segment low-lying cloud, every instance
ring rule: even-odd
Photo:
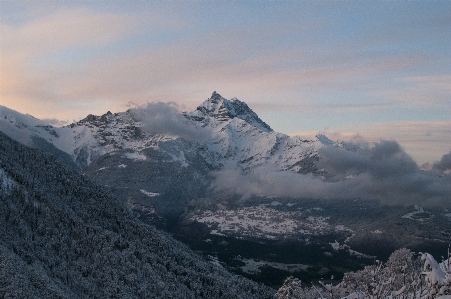
[[[197,129],[195,126],[191,125],[185,116],[184,117],[180,110],[180,106],[173,102],[169,103],[158,102],[156,103],[148,103],[144,106],[140,106],[130,109],[131,112],[134,118],[142,123],[141,129],[151,134],[160,134],[178,136],[187,140],[201,142],[207,138],[210,133],[206,128],[202,130]]]
[[[350,199],[355,198],[377,200],[383,203],[408,205],[412,204],[431,205],[445,205],[451,203],[451,175],[440,175],[450,169],[451,153],[444,156],[441,161],[436,163],[433,170],[427,171],[421,170],[412,158],[404,152],[398,143],[394,141],[382,141],[374,144],[364,143],[358,144],[358,151],[335,147],[327,147],[320,149],[319,154],[321,158],[317,163],[318,169],[326,170],[322,176],[310,174],[304,175],[291,172],[280,171],[270,166],[258,167],[244,176],[240,169],[225,169],[215,173],[215,179],[213,187],[220,192],[240,194],[244,199],[254,195],[276,196],[295,198],[330,199]]]
[[[451,171],[451,151],[450,153],[443,155],[440,161],[436,162],[433,167],[434,170],[446,173],[450,173]]]

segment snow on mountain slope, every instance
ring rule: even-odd
[[[324,136],[319,136],[313,140],[299,137],[293,137],[275,132],[249,108],[247,104],[235,98],[227,100],[214,91],[212,96],[201,104],[195,111],[183,113],[186,126],[204,132],[205,139],[193,140],[185,140],[176,134],[152,134],[147,131],[130,110],[120,113],[108,112],[101,116],[88,115],[85,119],[64,127],[53,127],[29,115],[24,115],[4,107],[0,107],[0,129],[20,142],[30,145],[32,137],[37,137],[53,145],[58,149],[68,154],[82,168],[86,168],[90,163],[106,154],[123,151],[125,156],[132,159],[146,159],[143,150],[153,148],[167,153],[169,158],[185,167],[191,163],[187,157],[188,152],[196,152],[204,158],[206,162],[218,169],[224,167],[239,167],[245,172],[259,166],[270,165],[280,170],[288,170],[302,173],[317,172],[314,162],[318,159],[318,149],[327,146],[331,146],[335,144]]]
[[[156,147],[158,141],[172,139],[165,136],[148,136],[139,129],[140,123],[135,121],[129,111],[121,113],[112,114],[109,110],[107,113],[101,116],[88,115],[86,118],[76,123],[57,129],[57,132],[63,137],[53,142],[57,147],[72,155],[75,160],[84,167],[88,166],[91,162],[106,154],[127,149],[131,158],[140,156],[132,153],[138,153],[146,148],[152,147]]]
[[[33,136],[45,136],[49,139],[55,138],[56,133],[51,126],[46,123],[45,122],[27,114],[25,115],[13,110],[6,107],[0,105],[0,130],[9,136],[23,144],[30,146],[33,142],[31,138]]]
[[[226,122],[232,119],[237,118],[243,120],[249,124],[265,132],[272,132],[273,130],[257,116],[257,114],[248,107],[247,104],[235,98],[228,100],[224,98],[214,90],[211,97],[205,101],[193,112],[184,114],[189,118],[202,123],[203,126],[217,126],[221,122]]]
[[[141,123],[135,120],[130,111],[112,114],[109,110],[106,114],[100,116],[88,115],[86,118],[70,125],[61,127],[54,127],[29,115],[24,115],[5,107],[0,107],[0,130],[15,139],[26,145],[33,146],[33,138],[38,138],[44,140],[58,149],[70,155],[73,161],[77,163],[81,168],[85,168],[93,161],[107,154],[120,151],[125,151],[124,156],[133,159],[143,159],[142,150],[149,148],[157,148],[160,143],[177,139],[177,137],[171,136],[147,134],[140,129]],[[184,163],[184,154],[179,150],[171,152],[171,156]]]
[[[314,161],[318,160],[318,149],[327,146],[335,145],[326,137],[321,135],[314,139],[308,139],[297,136],[293,137],[275,132],[265,123],[244,103],[235,98],[229,101],[213,91],[212,96],[199,106],[195,111],[183,113],[198,130],[210,130],[211,139],[204,141],[212,155],[212,164],[234,167],[238,166],[245,172],[256,167],[266,165],[272,165],[281,170],[289,170],[302,173],[315,172]]]
[[[52,155],[57,159],[75,169],[80,169],[80,166],[75,163],[73,157],[65,151],[60,149],[55,146],[56,141],[61,137],[59,133],[55,132],[60,128],[55,128],[47,123],[46,121],[40,120],[30,115],[25,115],[0,105],[0,131],[19,142],[33,148],[39,149]]]

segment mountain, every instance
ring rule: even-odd
[[[268,166],[285,171],[320,174],[315,162],[319,159],[318,149],[335,144],[326,137],[318,136],[313,140],[290,136],[275,132],[250,109],[247,104],[237,99],[227,100],[215,92],[194,111],[181,114],[177,118],[165,120],[164,126],[177,128],[169,133],[155,133],[155,128],[159,125],[148,121],[155,118],[155,114],[142,115],[141,109],[131,109],[121,113],[108,112],[101,116],[89,115],[84,119],[64,127],[53,127],[29,115],[23,115],[4,107],[0,107],[0,130],[24,144],[52,154],[68,165],[82,170],[87,176],[112,189],[113,193],[132,207],[140,206],[136,210],[138,214],[146,213],[149,223],[166,226],[166,219],[176,219],[192,199],[205,197],[210,193],[209,188],[212,182],[211,171],[236,168],[245,173],[262,166]],[[186,138],[186,131],[195,132],[192,138]]]
[[[100,116],[90,115],[81,121],[62,127],[52,127],[30,116],[0,106],[0,130],[23,143],[50,153],[114,195],[139,221],[164,229],[208,259],[212,257],[229,270],[274,287],[280,286],[288,275],[307,281],[335,276],[338,280],[347,271],[360,269],[377,258],[385,259],[397,248],[407,247],[413,250],[441,254],[449,242],[451,228],[449,198],[451,191],[451,175],[447,172],[445,155],[440,172],[422,170],[396,141],[382,141],[375,144],[336,142],[321,134],[309,139],[275,132],[246,104],[236,98],[227,100],[215,92],[193,111],[180,113],[174,106],[157,103],[119,113],[108,112]]]
[[[44,121],[38,119],[30,115],[25,115],[0,105],[0,131],[12,138],[23,144],[33,148],[39,149],[52,155],[60,161],[74,169],[79,170],[81,169],[74,160],[71,154],[58,148],[54,143],[59,139],[60,135],[54,130],[58,130]]]
[[[275,132],[264,122],[243,102],[237,99],[227,100],[214,91],[212,96],[201,104],[195,111],[182,113],[186,117],[184,125],[204,133],[204,140],[184,140],[175,134],[169,135],[147,133],[143,127],[143,121],[137,120],[137,113],[133,109],[122,113],[114,113],[108,112],[102,116],[88,115],[85,119],[64,127],[53,127],[27,115],[22,115],[5,107],[0,107],[1,130],[24,144],[31,145],[31,141],[16,137],[25,135],[29,138],[40,138],[71,157],[74,163],[83,169],[87,168],[91,163],[104,155],[124,151],[127,158],[135,160],[143,160],[147,157],[142,153],[147,149],[155,149],[168,154],[171,159],[183,165],[194,163],[177,150],[181,142],[185,143],[184,153],[188,149],[198,151],[206,162],[217,168],[226,165],[235,165],[247,170],[265,164],[272,164],[282,170],[289,170],[305,173],[314,171],[312,163],[317,157],[318,148],[335,144],[331,140],[321,135],[312,140],[298,137],[293,137]],[[179,140],[179,144],[174,144],[174,140]],[[207,145],[207,152],[203,146]]]
[[[110,196],[105,190],[56,160],[51,156],[21,145],[0,132],[0,269],[0,297],[5,298],[272,298],[274,291],[238,276],[234,276],[215,263],[204,260],[184,245],[158,230],[139,221],[115,198]]]
[[[248,107],[247,104],[235,98],[228,100],[224,98],[219,94],[214,91],[209,99],[204,102],[194,111],[190,113],[185,113],[186,117],[198,122],[202,123],[202,126],[207,126],[214,120],[221,122],[227,122],[235,118],[242,120],[262,131],[267,132],[272,132],[273,130],[264,122],[259,118],[257,114]]]
[[[231,100],[225,99],[214,91],[212,96],[200,105],[194,112],[184,113],[190,124],[200,130],[207,131],[210,138],[204,141],[212,158],[206,160],[214,165],[240,168],[245,172],[260,166],[269,165],[280,170],[288,170],[303,173],[313,173],[317,171],[314,163],[318,158],[318,149],[335,143],[323,136],[318,136],[314,139],[307,139],[299,137],[291,137],[285,134],[275,132],[264,122],[244,103],[235,98]]]

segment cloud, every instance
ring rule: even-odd
[[[227,168],[213,173],[215,180],[212,186],[216,191],[220,192],[237,194],[241,195],[245,199],[253,195],[280,196],[298,198],[309,198],[314,197],[327,198],[328,184],[320,180],[315,178],[311,175],[301,175],[286,171],[279,171],[273,167],[269,166],[261,166],[245,174],[238,168]]]
[[[158,102],[156,103],[148,103],[145,105],[132,108],[130,110],[135,119],[142,123],[141,129],[151,134],[161,134],[181,137],[189,141],[201,142],[210,136],[210,132],[206,129],[202,130],[198,130],[193,126],[189,125],[187,120],[180,111],[178,103],[166,103]]]
[[[43,122],[53,126],[60,127],[66,125],[70,123],[70,121],[66,120],[61,120],[54,118],[49,118],[45,119],[41,119],[42,121]]]
[[[440,76],[421,76],[415,77],[393,78],[401,85],[394,89],[381,90],[374,93],[374,95],[378,95],[399,101],[412,103],[416,103],[430,106],[431,105],[449,106],[451,99],[451,75],[444,75]]]
[[[447,173],[451,173],[451,151],[450,153],[443,155],[442,159],[434,164],[433,169],[439,171]]]
[[[2,105],[43,118],[80,119],[89,114],[101,114],[108,110],[119,112],[129,100],[139,103],[154,102],[177,102],[193,109],[215,89],[228,98],[237,97],[245,101],[278,131],[289,133],[299,129],[313,130],[339,126],[344,123],[368,121],[366,119],[435,119],[449,111],[449,75],[442,75],[449,63],[448,56],[430,52],[431,48],[447,48],[442,37],[450,18],[440,10],[438,15],[425,8],[420,8],[422,18],[413,18],[399,5],[388,14],[404,17],[380,21],[388,12],[385,5],[367,10],[375,13],[345,18],[328,4],[268,3],[262,6],[255,3],[242,3],[237,5],[200,3],[141,2],[131,5],[122,1],[113,3],[63,2],[57,5],[40,3],[15,4],[23,7],[14,9],[16,15],[7,13],[0,29],[2,40],[0,94]],[[335,7],[346,14],[351,13],[348,6],[335,3]],[[411,30],[420,21],[433,22],[432,26],[418,26]],[[424,32],[424,41],[418,41],[418,31]],[[399,40],[409,32],[409,39]],[[429,110],[425,110],[430,103],[436,103]],[[222,16],[218,18],[218,4]],[[412,102],[421,104],[412,107]]]
[[[341,140],[355,142],[356,138],[370,142],[378,142],[383,139],[388,140],[396,140],[402,147],[418,164],[431,163],[441,159],[442,155],[448,153],[451,147],[451,121],[399,121],[397,122],[384,122],[366,123],[359,124],[357,132],[355,125],[321,131],[316,130],[312,131],[301,131],[290,134],[292,136],[298,135],[302,136],[313,137],[320,133],[326,135],[333,140]]]
[[[396,141],[382,141],[374,144],[358,143],[359,150],[351,150],[335,147],[326,147],[319,150],[320,159],[316,165],[326,170],[326,180],[310,174],[305,175],[277,170],[269,166],[257,168],[245,175],[238,169],[226,169],[215,173],[215,180],[213,186],[216,191],[240,194],[245,198],[255,195],[277,196],[295,198],[329,199],[334,200],[358,198],[364,199],[377,200],[385,204],[399,204],[403,205],[418,204],[427,205],[450,204],[451,180],[450,176],[439,177],[435,172],[421,170],[410,156],[405,153]],[[444,161],[448,164],[449,157],[445,156]]]
[[[314,57],[307,51],[297,51],[280,49],[273,47],[269,50],[259,50],[256,43],[250,43],[248,36],[241,32],[247,32],[247,28],[240,31],[231,31],[200,34],[165,45],[159,48],[139,49],[129,49],[116,55],[107,55],[73,70],[74,76],[63,80],[59,86],[63,94],[72,100],[90,98],[107,100],[111,103],[118,103],[130,100],[143,103],[149,101],[182,102],[194,109],[198,101],[213,90],[218,90],[229,98],[236,96],[253,102],[274,102],[274,99],[279,99],[278,103],[290,107],[295,105],[312,110],[326,108],[335,109],[334,104],[317,104],[318,96],[314,96],[317,90],[324,92],[332,90],[347,90],[351,85],[354,90],[364,92],[366,84],[374,81],[372,76],[394,68],[413,64],[408,58],[388,57],[369,57],[352,63],[353,67],[349,67],[352,57],[359,57],[358,52],[353,56],[349,55],[345,61],[339,54],[329,58],[331,65],[314,65],[314,63],[323,64],[324,57]],[[352,99],[346,104],[337,104],[348,109],[364,109],[381,108],[380,101],[376,103],[355,103]],[[257,30],[251,40],[272,39]],[[226,40],[229,46],[220,45]]]
[[[74,98],[66,94],[65,86],[80,69],[85,61],[89,61],[94,52],[116,41],[130,30],[132,26],[131,20],[127,16],[110,13],[98,13],[85,8],[76,8],[53,11],[47,14],[37,15],[25,22],[5,24],[0,25],[0,32],[2,40],[0,67],[1,67],[0,94],[3,104],[20,111],[28,112],[40,117],[60,117],[62,113],[79,109],[84,106],[85,100],[92,105],[95,101],[91,98]],[[74,116],[65,115],[66,119]],[[77,100],[80,105],[73,101]]]
[[[38,101],[41,107],[41,113],[56,105],[63,109],[86,110],[94,101],[99,106],[108,106],[106,110],[110,110],[130,100],[142,103],[149,101],[197,101],[213,90],[219,90],[224,94],[254,100],[282,98],[293,104],[293,92],[305,95],[303,105],[312,100],[312,89],[348,89],[351,83],[354,89],[365,85],[355,81],[372,82],[371,75],[413,64],[409,57],[370,55],[342,48],[338,53],[325,53],[306,46],[299,41],[311,29],[305,24],[261,22],[254,24],[244,24],[198,32],[189,30],[175,39],[170,33],[181,29],[181,24],[193,26],[186,18],[177,20],[166,12],[163,17],[152,12],[146,19],[139,11],[132,14],[102,13],[84,7],[56,11],[20,26],[2,26],[2,36],[6,36],[5,63],[1,68],[8,73],[2,85],[4,104],[21,111],[16,102],[31,104],[35,110],[39,110]],[[299,47],[288,46],[294,38]],[[81,104],[72,108],[69,103],[76,101]],[[32,112],[41,118],[51,116]],[[163,30],[166,42],[160,42]],[[97,111],[85,111],[80,117]],[[195,107],[196,103],[186,103]]]
[[[2,25],[1,29],[3,42],[5,42],[4,51],[15,51],[19,50],[22,54],[31,55],[40,54],[48,52],[56,52],[66,48],[102,45],[110,43],[127,32],[131,24],[131,20],[125,16],[109,13],[95,13],[88,9],[84,8],[75,8],[77,9],[61,10],[57,11],[32,21],[21,26]]]
[[[358,191],[360,191],[356,193],[359,197],[376,198],[385,203],[409,204],[415,203],[422,204],[428,204],[445,203],[450,200],[449,195],[451,192],[451,181],[447,178],[439,178],[435,172],[420,170],[414,160],[407,154],[403,150],[399,144],[395,141],[381,141],[374,144],[360,144],[360,149],[356,151],[351,151],[340,148],[336,148],[330,147],[321,149],[319,153],[323,157],[318,164],[319,167],[324,167],[338,178],[341,179],[350,175],[354,177],[351,187]]]

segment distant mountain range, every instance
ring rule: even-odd
[[[211,97],[201,104],[195,111],[183,113],[184,118],[180,117],[176,119],[168,117],[167,121],[161,124],[175,128],[167,134],[153,134],[159,128],[149,128],[148,119],[143,119],[142,111],[134,108],[121,113],[108,112],[101,116],[88,115],[85,119],[64,127],[53,127],[29,115],[24,115],[4,107],[0,108],[1,129],[7,134],[27,145],[43,149],[54,147],[70,156],[73,162],[81,169],[87,168],[92,162],[105,155],[123,152],[125,157],[134,160],[146,160],[145,149],[157,149],[169,159],[179,163],[182,167],[194,163],[185,152],[196,151],[210,165],[216,169],[224,165],[237,165],[245,171],[266,164],[271,164],[282,170],[288,170],[304,173],[315,171],[312,161],[318,160],[318,149],[336,144],[321,134],[313,139],[304,139],[275,132],[264,122],[243,102],[237,99],[227,100],[214,91]],[[149,119],[155,116],[150,113],[146,115]],[[194,138],[183,138],[192,133]],[[44,141],[51,145],[44,146]]]

